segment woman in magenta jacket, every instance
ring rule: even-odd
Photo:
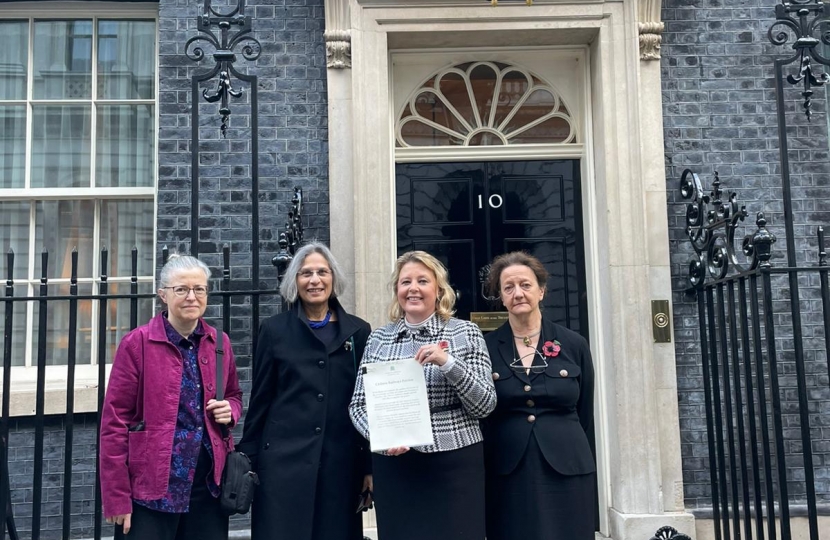
[[[195,257],[173,255],[161,270],[158,295],[167,308],[149,322],[126,335],[120,344],[113,363],[102,414],[100,457],[101,482],[104,516],[132,540],[225,540],[228,536],[228,517],[221,511],[218,498],[221,475],[228,452],[233,449],[232,436],[223,439],[221,425],[231,428],[241,416],[242,404],[234,358],[227,335],[223,334],[225,401],[216,401],[216,331],[201,319],[206,307],[210,269]]]

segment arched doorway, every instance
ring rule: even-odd
[[[395,171],[397,253],[419,248],[434,254],[449,268],[452,284],[458,293],[457,316],[477,322],[484,332],[496,328],[505,317],[499,303],[488,297],[482,286],[490,261],[499,254],[522,249],[540,258],[550,273],[544,305],[546,316],[588,337],[587,307],[582,220],[580,159],[521,159],[520,150],[536,148],[543,156],[546,150],[577,145],[580,140],[577,121],[561,92],[543,77],[518,64],[502,61],[466,61],[445,66],[430,74],[397,105],[395,132],[397,161]],[[431,149],[438,152],[454,147],[458,150],[455,158],[474,157],[471,161],[442,161],[440,154],[435,156],[436,161],[407,159],[407,152]],[[499,147],[501,153],[497,160],[487,150]]]

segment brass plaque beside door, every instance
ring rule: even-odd
[[[482,332],[492,331],[497,329],[508,320],[508,312],[470,312],[470,321],[477,325]]]

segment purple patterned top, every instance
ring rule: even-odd
[[[209,438],[203,437],[205,420],[203,408],[203,394],[201,386],[201,376],[198,365],[198,355],[201,338],[205,335],[201,320],[191,335],[187,338],[182,337],[169,322],[165,311],[163,320],[168,340],[177,347],[183,360],[183,366],[180,398],[172,452],[168,490],[163,498],[151,501],[135,500],[137,504],[156,511],[171,513],[188,513],[195,472],[200,451],[203,443],[212,459],[212,449]],[[219,497],[219,490],[210,474],[207,481],[209,490],[214,497]]]

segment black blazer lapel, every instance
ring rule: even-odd
[[[546,343],[546,341],[553,341],[557,339],[557,325],[550,320],[543,317],[543,335],[542,337]],[[544,344],[541,338],[538,349],[541,351],[543,351],[542,347]]]
[[[336,339],[328,346],[327,354],[330,355],[339,348],[344,346],[345,342],[356,333],[359,327],[355,321],[345,311],[336,299],[332,298],[330,304],[332,311],[336,313],[338,323],[338,333]]]

